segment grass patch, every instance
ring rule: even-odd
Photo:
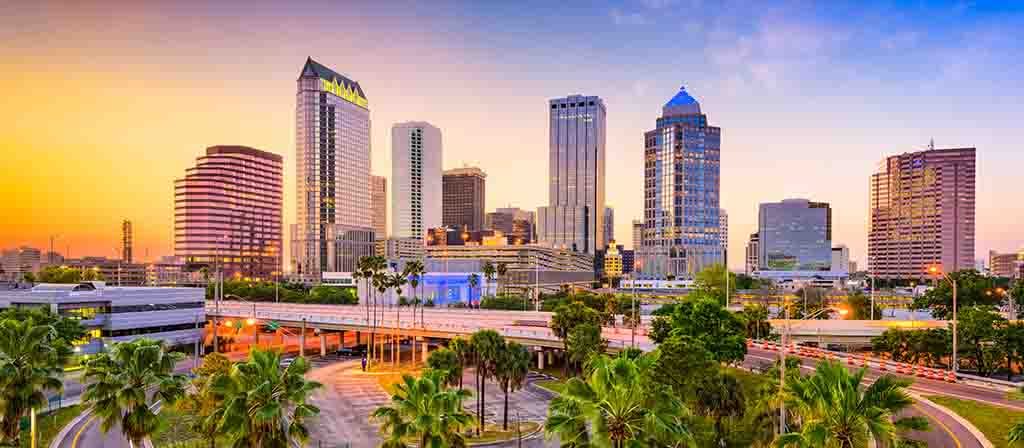
[[[1017,442],[1012,444],[1008,442],[1007,435],[1011,427],[1016,423],[1024,419],[1024,412],[1016,411],[1001,407],[986,404],[970,400],[964,400],[942,396],[927,396],[928,399],[948,408],[963,417],[975,426],[992,442],[995,447],[1003,448],[1016,447],[1024,447],[1024,443]]]
[[[1013,390],[1006,393],[1006,398],[1012,400],[1024,401],[1024,393],[1020,390]]]
[[[367,374],[371,374],[377,377],[378,384],[389,396],[395,392],[394,385],[402,381],[403,375],[407,374],[418,378],[422,371],[421,365],[411,365],[401,366],[396,369],[389,365],[377,365],[368,369]]]
[[[510,422],[508,431],[504,431],[501,424],[486,424],[479,437],[475,436],[466,437],[466,442],[468,446],[493,443],[503,441],[515,440],[520,433],[524,437],[540,429],[541,424],[537,422],[528,422],[520,422],[520,432],[516,431],[515,422]],[[403,441],[409,444],[419,443],[419,439],[415,437],[404,437]],[[475,435],[475,425],[472,425],[472,430]]]
[[[554,393],[559,394],[565,389],[566,383],[564,380],[544,380],[540,381],[536,381],[533,383],[537,386],[548,390]]]
[[[539,371],[542,373],[554,377],[554,378],[565,379],[563,367],[559,366],[554,366],[548,365],[543,369]]]
[[[74,405],[43,414],[37,414],[36,418],[38,439],[37,446],[42,447],[48,447],[57,433],[73,419],[80,414],[82,410],[79,405]],[[20,446],[23,448],[29,448],[31,443],[31,436],[29,431],[23,431],[21,437]]]
[[[181,412],[175,406],[165,406],[160,409],[160,414],[163,423],[151,439],[155,448],[180,448],[196,446],[208,446],[208,441],[191,429],[196,417],[190,414]]]

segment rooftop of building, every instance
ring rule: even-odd
[[[443,171],[443,176],[476,176],[484,178],[486,177],[486,173],[479,167],[464,166],[458,168],[448,169]]]
[[[283,160],[282,156],[274,153],[269,152],[246,146],[236,145],[217,145],[206,148],[206,155],[231,154],[242,154],[272,160],[276,162],[282,162]]]
[[[7,304],[24,304],[28,303],[37,304],[68,303],[97,302],[110,302],[134,304],[198,302],[205,299],[205,288],[191,287],[116,287],[108,286],[102,281],[85,282],[65,284],[44,283],[35,285],[30,289],[9,290],[0,292],[0,303]]]
[[[680,88],[676,95],[669,100],[663,107],[663,116],[685,115],[701,114],[700,103],[687,93],[684,86],[680,86]]]
[[[358,82],[352,80],[346,76],[339,73],[321,64],[309,57],[307,59],[300,74],[300,78],[304,76],[314,76],[319,78],[344,84],[351,87],[356,90],[361,97],[366,98],[365,94]]]

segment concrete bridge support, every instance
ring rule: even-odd
[[[421,346],[421,362],[426,363],[428,356],[428,342],[424,341]],[[413,344],[415,345],[415,340]]]
[[[299,340],[299,357],[305,357],[306,327],[306,320],[303,318]]]
[[[544,356],[545,358],[545,353],[542,349],[538,349],[537,354],[537,369],[542,371],[545,367],[545,362]]]
[[[320,342],[320,353],[321,357],[322,357],[326,356],[327,350],[327,336],[325,332],[321,331],[320,336],[319,334]]]

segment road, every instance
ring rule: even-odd
[[[95,415],[91,415],[74,425],[68,435],[58,446],[62,448],[130,448],[129,442],[121,433],[120,425],[115,425],[107,432],[102,431],[99,419]],[[175,368],[175,373],[187,373],[193,368],[193,360],[189,358],[178,363]],[[80,395],[85,387],[75,379],[67,379],[65,383],[65,390],[71,389]],[[77,399],[78,396],[65,395],[65,399]]]
[[[929,447],[958,448],[982,448],[982,446],[966,428],[944,413],[922,401],[917,402],[902,415],[915,415],[927,417],[931,427],[929,431],[922,433],[913,433],[910,437],[927,442]],[[955,384],[915,377],[914,382],[909,389],[913,393],[921,395],[943,395],[974,400],[985,401],[994,400],[993,404],[1003,404],[1016,408],[1000,392],[959,383]],[[763,364],[776,362],[779,353],[758,348],[749,347],[747,356],[744,362],[745,367],[757,367]],[[891,374],[907,377],[893,373],[892,371],[884,372],[872,366],[865,375],[865,380],[870,383],[883,374]],[[802,358],[804,362],[802,368],[808,373],[812,372],[819,360],[812,358]]]

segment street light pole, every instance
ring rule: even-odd
[[[875,281],[875,277],[872,272],[871,277],[871,299],[870,312],[871,320],[874,320],[875,300],[876,294]]]
[[[953,331],[952,348],[952,369],[954,373],[958,371],[957,356],[957,283],[950,278],[947,273],[946,279],[949,280],[952,286],[953,312],[952,333]]]

